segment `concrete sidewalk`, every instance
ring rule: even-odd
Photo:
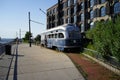
[[[64,54],[63,53],[48,49],[44,48],[39,47],[41,46],[34,46],[32,45],[31,49],[28,44],[20,44],[18,47],[18,51],[16,48],[16,54],[14,56],[11,68],[9,75],[8,80],[86,80],[83,77],[76,68],[70,59]]]

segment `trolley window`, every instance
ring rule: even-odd
[[[52,38],[54,38],[54,34],[52,34]]]
[[[48,35],[51,37],[49,38],[52,38],[52,34]]]
[[[64,38],[64,37],[63,33],[59,33],[58,36],[58,38]]]
[[[55,38],[57,38],[57,34],[55,34]]]
[[[48,35],[48,38],[50,38],[50,35]]]

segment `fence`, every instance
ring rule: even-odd
[[[5,45],[1,45],[0,43],[0,55],[2,55],[5,51]]]
[[[117,73],[120,73],[120,62],[115,58],[110,56],[103,56],[103,55],[101,55],[102,54],[94,50],[88,49],[87,48],[84,48],[85,51],[85,53],[89,54],[90,56],[87,56],[87,57],[92,58],[93,57],[96,58],[96,60],[94,59],[95,61],[97,61],[98,63],[101,63],[101,65],[105,66],[107,68]],[[109,65],[110,67],[108,68]],[[92,57],[89,57],[92,56]],[[86,55],[85,55],[86,56]],[[103,62],[103,63],[102,62]]]

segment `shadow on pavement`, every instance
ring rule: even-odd
[[[16,51],[15,61],[14,68],[14,73],[13,80],[17,80],[17,70],[18,58],[18,46],[17,44]]]
[[[9,67],[9,68],[6,79],[4,80],[8,80],[9,75],[12,64],[13,60],[13,57],[15,59],[13,69],[14,67],[13,80],[18,80],[17,76],[18,70],[17,72],[18,64],[18,57],[24,57],[24,55],[18,55],[18,45],[16,45],[16,49],[15,47],[13,54],[10,56],[12,56],[11,61]]]

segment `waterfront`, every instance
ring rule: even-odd
[[[0,40],[0,45],[8,43],[14,41],[14,39],[6,38],[4,38]]]

